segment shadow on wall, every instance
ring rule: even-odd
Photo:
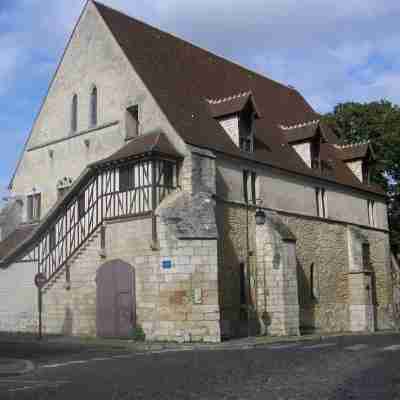
[[[217,202],[217,223],[219,238],[218,261],[219,265],[218,270],[219,304],[221,316],[221,334],[223,339],[251,336],[259,334],[261,329],[253,299],[255,299],[255,292],[249,297],[249,281],[247,273],[246,240],[245,225],[246,219],[238,221],[236,217],[238,213],[245,216],[245,211],[243,207],[235,206],[230,206],[230,209],[237,207],[234,218],[228,215],[226,205]]]
[[[313,279],[313,272],[316,264],[312,263],[308,268],[308,276],[304,267],[298,258],[296,258],[297,264],[298,290],[300,314],[300,329],[301,333],[305,333],[311,331],[313,331],[317,328],[316,323],[316,309],[317,299],[314,294],[314,289],[311,282]]]
[[[73,331],[73,315],[72,311],[68,305],[65,310],[64,322],[63,323],[62,329],[62,333],[67,336],[71,336]]]

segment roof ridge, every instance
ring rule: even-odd
[[[235,95],[232,95],[227,97],[216,99],[210,99],[206,98],[206,101],[210,104],[219,104],[223,102],[226,102],[234,100],[238,98],[252,95],[252,92],[250,91],[245,91],[247,92],[242,92]]]
[[[340,145],[341,144],[334,144],[335,147],[339,149],[343,149],[360,146],[368,144],[372,143],[371,142],[370,140],[365,140],[367,141],[362,141],[353,143]]]
[[[294,124],[295,125],[286,126],[282,124],[278,126],[283,130],[290,130],[302,128],[308,126],[315,125],[320,123],[320,121],[318,118],[317,120],[313,120],[305,122]]]

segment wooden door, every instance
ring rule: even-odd
[[[102,265],[98,270],[96,279],[97,287],[97,307],[96,311],[97,325],[97,335],[101,337],[129,337],[135,324],[134,289],[134,268],[121,260],[112,260]]]

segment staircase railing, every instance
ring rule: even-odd
[[[30,245],[25,246],[25,250],[19,253],[19,260],[30,253],[30,257],[36,260],[38,267],[38,271],[44,274],[48,282],[55,276],[103,223],[110,219],[152,214],[161,201],[176,188],[176,177],[170,172],[176,170],[175,163],[164,159],[143,158],[130,163],[105,169],[93,169],[89,175],[85,175],[82,185],[75,185],[68,195],[68,200],[61,202],[48,219],[44,221],[30,240]],[[45,225],[45,229],[39,228]]]

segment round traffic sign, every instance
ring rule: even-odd
[[[47,280],[46,275],[42,273],[37,273],[35,276],[34,280],[35,284],[38,288],[40,288],[44,286]]]

